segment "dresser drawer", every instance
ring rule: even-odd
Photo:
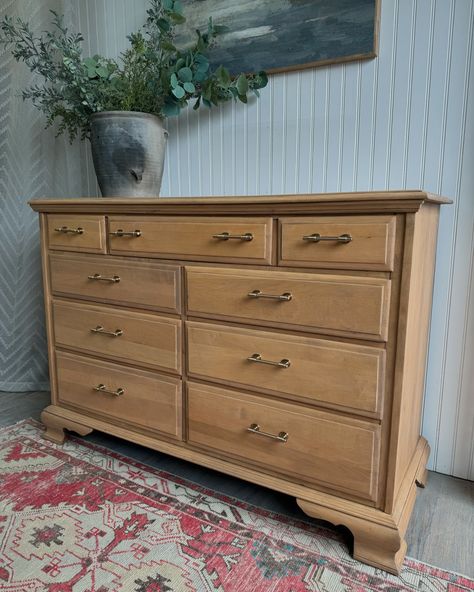
[[[109,216],[110,253],[143,256],[214,261],[230,261],[242,263],[270,263],[272,252],[272,218],[186,217],[167,217]],[[122,235],[128,232],[132,235]]]
[[[99,355],[106,358],[169,371],[177,373],[181,373],[181,320],[163,317],[150,313],[135,312],[117,308],[61,301],[53,301],[54,336],[56,345]]]
[[[107,418],[113,422],[159,432],[176,439],[182,439],[182,386],[180,380],[141,370],[133,369],[107,362],[93,360],[84,357],[63,352],[56,352],[59,402]]]
[[[192,376],[213,380],[225,381],[234,384],[302,398],[310,402],[321,402],[344,407],[359,412],[377,413],[382,399],[385,361],[385,351],[378,347],[368,347],[313,338],[298,337],[280,333],[260,331],[195,322],[187,322],[188,373]]]
[[[47,218],[48,246],[51,249],[97,253],[106,253],[105,217],[97,215],[63,215],[49,214]]]
[[[192,315],[240,320],[257,325],[277,325],[287,328],[297,328],[304,331],[319,331],[325,333],[382,341],[386,339],[387,334],[390,281],[382,278],[366,278],[358,276],[292,273],[288,272],[187,267],[187,304],[188,314]]]
[[[179,266],[164,265],[153,261],[139,260],[129,260],[117,257],[86,255],[74,255],[58,253],[50,253],[51,288],[54,295],[64,295],[116,304],[122,304],[177,313],[180,309],[180,270]]]
[[[192,444],[209,449],[261,465],[274,472],[291,476],[307,482],[317,482],[334,489],[338,489],[371,500],[375,499],[378,468],[380,429],[377,424],[299,406],[295,404],[277,402],[270,399],[197,384],[191,382],[188,386],[188,441]],[[247,430],[253,426],[259,426],[260,431],[282,438],[287,434],[287,442]]]
[[[313,267],[315,266],[337,268],[369,270],[393,270],[396,216],[320,216],[307,218],[281,218],[280,223],[281,249],[279,260],[280,265]]]

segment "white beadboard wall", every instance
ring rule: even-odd
[[[423,424],[423,432],[432,446],[430,465],[434,470],[474,480],[474,274],[473,245],[474,223],[474,177],[473,0],[382,0],[379,55],[378,59],[271,76],[269,87],[251,105],[228,104],[210,111],[188,111],[168,123],[170,133],[162,195],[185,196],[289,193],[414,188],[421,188],[453,198],[455,204],[442,208]],[[68,0],[75,6],[77,26],[86,37],[85,53],[117,54],[124,46],[125,34],[140,27],[144,19],[147,0]],[[83,190],[93,196],[98,191],[89,159],[88,186]]]

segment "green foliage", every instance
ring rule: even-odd
[[[10,48],[15,59],[26,64],[30,71],[42,76],[44,83],[27,88],[22,94],[24,100],[31,100],[35,106],[46,115],[47,128],[59,119],[58,135],[66,131],[71,142],[79,134],[82,140],[90,135],[90,114],[102,111],[114,110],[137,111],[153,114],[163,118],[177,115],[190,102],[194,103],[193,108],[197,109],[203,104],[209,107],[231,99],[246,103],[250,91],[259,96],[258,89],[265,87],[268,80],[265,72],[241,74],[233,80],[223,65],[212,71],[206,53],[225,28],[214,24],[210,17],[206,32],[196,31],[195,43],[184,51],[174,45],[174,29],[185,21],[180,0],[150,0],[146,22],[142,29],[128,37],[131,46],[116,60],[97,55],[84,58],[82,54],[83,36],[79,33],[70,33],[60,16],[53,11],[52,30],[36,37],[29,24],[19,18],[5,17],[0,23],[0,43]]]

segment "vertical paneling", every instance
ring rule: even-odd
[[[188,112],[168,122],[169,136],[162,196],[292,193],[381,189],[422,188],[452,197],[455,204],[442,209],[423,428],[432,445],[431,468],[466,478],[474,478],[474,310],[473,261],[474,187],[472,55],[473,0],[382,0],[379,58],[372,60],[272,76],[259,101],[250,101],[250,105],[228,104],[210,111]],[[78,25],[86,37],[86,52],[116,55],[124,46],[125,35],[144,21],[147,0],[81,0],[77,1]],[[87,194],[96,195],[97,188],[90,160],[82,150],[88,177]]]

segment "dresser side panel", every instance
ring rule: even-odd
[[[439,212],[439,206],[425,203],[417,214],[407,214],[399,315],[396,362],[394,381],[391,435],[385,512],[392,511],[397,493],[419,443],[429,329],[431,312]]]

